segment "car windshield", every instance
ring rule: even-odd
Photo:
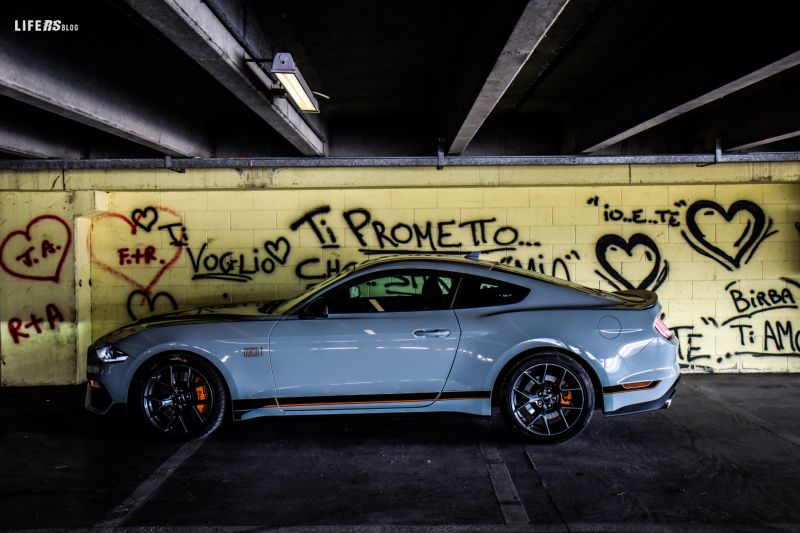
[[[303,301],[310,298],[315,294],[338,281],[355,270],[355,265],[352,265],[334,276],[326,279],[296,296],[281,302],[273,309],[270,310],[271,314],[280,315],[284,314],[296,306]]]

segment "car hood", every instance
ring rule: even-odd
[[[111,332],[98,339],[95,344],[114,343],[130,335],[146,329],[165,326],[214,322],[222,322],[279,319],[277,315],[271,315],[269,311],[274,308],[279,301],[268,301],[217,306],[205,306],[159,314],[140,319]]]
[[[270,301],[268,302],[257,302],[232,304],[217,306],[204,306],[160,314],[138,320],[136,323],[140,323],[144,324],[151,323],[168,322],[190,320],[188,321],[197,320],[205,321],[211,319],[217,319],[221,321],[230,320],[240,320],[244,318],[251,317],[263,318],[271,316],[269,310],[275,307],[276,301]]]

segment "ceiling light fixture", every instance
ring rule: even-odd
[[[313,93],[308,86],[296,65],[290,53],[277,53],[272,61],[271,71],[278,79],[288,94],[291,99],[301,111],[311,113],[319,113],[319,105]]]

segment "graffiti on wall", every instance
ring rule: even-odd
[[[800,329],[795,319],[785,318],[787,312],[799,310],[798,301],[800,294],[800,281],[782,276],[773,288],[763,289],[746,288],[741,281],[732,281],[725,286],[728,302],[727,312],[723,318],[703,317],[700,325],[684,325],[671,327],[680,342],[679,358],[685,366],[692,366],[710,370],[708,366],[703,366],[703,361],[722,363],[735,356],[768,357],[800,357]],[[727,338],[732,348],[716,355],[706,343],[709,338]]]
[[[786,284],[782,286],[777,284],[768,290],[742,289],[738,281],[731,282],[725,288],[729,295],[736,313],[722,321],[720,325],[729,327],[737,332],[739,350],[734,352],[734,355],[747,355],[758,357],[777,355],[800,357],[800,329],[791,320],[769,317],[777,312],[798,309],[798,295],[794,291],[800,290],[800,281],[784,277],[779,280]]]
[[[205,238],[194,239],[177,212],[165,207],[147,206],[133,210],[130,214],[108,213],[95,219],[93,231],[111,232],[118,237],[114,245],[91,250],[94,264],[132,287],[124,304],[132,320],[158,311],[177,309],[179,303],[160,279],[182,256],[188,281],[212,280],[231,283],[248,283],[289,271],[293,278],[312,285],[347,268],[363,257],[404,253],[463,255],[475,249],[499,262],[572,280],[579,261],[597,260],[593,273],[615,290],[634,289],[658,290],[668,287],[670,274],[686,262],[672,264],[665,256],[650,228],[658,229],[660,237],[667,227],[693,251],[732,272],[744,268],[756,255],[762,243],[777,233],[772,220],[757,203],[742,199],[725,206],[711,200],[677,201],[661,208],[617,207],[593,195],[586,203],[597,208],[600,224],[637,226],[637,233],[623,235],[611,231],[601,234],[593,244],[594,254],[585,254],[578,245],[561,254],[550,251],[558,248],[541,244],[546,240],[547,227],[520,227],[499,222],[499,215],[457,220],[449,217],[406,220],[386,217],[363,207],[337,210],[326,204],[304,211],[290,221],[286,230],[255,237],[255,247],[226,247]],[[705,316],[690,324],[672,324],[680,343],[680,363],[685,367],[712,369],[735,357],[797,356],[800,351],[800,327],[784,313],[797,310],[798,286],[794,279],[782,278],[767,290],[745,288],[742,281],[734,281],[725,288],[728,308],[718,306],[716,316]],[[305,244],[294,250],[298,232],[304,232]],[[717,350],[717,343],[724,343],[724,351]]]
[[[184,249],[180,246],[163,246],[163,240],[168,238],[171,243],[177,239],[181,241],[187,237],[179,214],[168,208],[149,206],[141,209],[134,209],[129,216],[114,212],[103,213],[93,220],[89,243],[89,248],[92,261],[96,266],[145,293],[149,293],[171,266],[177,262]],[[96,246],[96,237],[100,231],[105,233],[106,239],[115,242],[113,246]]]
[[[420,254],[464,255],[475,249],[485,255],[500,254],[497,258],[499,262],[572,280],[569,263],[580,259],[580,254],[574,249],[561,256],[547,256],[543,251],[542,243],[534,238],[522,237],[526,233],[514,225],[498,224],[496,217],[471,218],[459,220],[451,219],[415,221],[398,221],[389,223],[374,215],[366,207],[343,211],[341,215],[346,231],[359,245],[358,252],[366,256],[386,255],[407,253]],[[340,248],[347,236],[334,229],[326,217],[331,217],[331,207],[322,206],[307,212],[293,222],[290,228],[295,231],[304,228],[311,229],[321,250]],[[321,257],[313,256],[300,260],[295,269],[295,275],[302,280],[319,281],[350,266],[352,262],[342,264],[336,259],[328,260],[323,265]]]
[[[605,271],[594,270],[596,274],[617,290],[626,289],[645,289],[655,291],[662,285],[667,278],[669,271],[669,265],[666,260],[662,260],[660,252],[655,242],[645,234],[638,233],[633,235],[627,240],[618,235],[612,234],[604,235],[598,239],[595,248],[596,258]],[[652,266],[648,273],[636,284],[625,277],[614,265],[622,262],[620,255],[626,255],[631,258],[637,258],[634,256],[635,250],[638,255],[638,262]]]
[[[35,281],[48,281],[59,283],[62,270],[72,242],[71,228],[60,216],[49,214],[45,214],[36,217],[29,222],[25,228],[13,231],[5,237],[0,245],[0,265],[4,271],[16,278]]]
[[[741,281],[732,281],[724,288],[729,302],[725,316],[704,316],[693,324],[672,324],[672,329],[679,341],[679,358],[682,367],[712,370],[712,364],[721,365],[737,356],[768,357],[783,356],[800,357],[800,329],[791,319],[775,318],[777,313],[798,309],[795,291],[799,286],[797,280],[782,277],[774,287],[765,290],[743,289]],[[750,200],[737,200],[727,208],[712,200],[701,199],[690,203],[680,200],[663,209],[623,208],[603,203],[598,195],[587,198],[587,204],[600,208],[603,222],[619,224],[656,225],[679,228],[682,239],[695,251],[733,272],[741,268],[752,260],[762,243],[778,231],[760,206]],[[616,289],[629,288],[656,290],[667,281],[670,270],[669,262],[662,257],[656,242],[644,233],[637,233],[626,239],[617,233],[600,236],[595,247],[595,254],[602,270],[595,270],[596,274]],[[643,265],[646,273],[640,281],[627,279],[617,267],[627,260]],[[716,350],[716,339],[724,339],[732,349]],[[730,228],[730,235],[723,239],[716,234],[722,228]]]
[[[350,209],[336,215],[328,205],[305,211],[290,224],[290,231],[311,230],[320,253],[292,259],[294,274],[298,280],[315,282],[336,274],[354,263],[336,258],[323,260],[322,251],[340,249],[348,236],[359,243],[358,253],[368,256],[404,253],[424,254],[428,253],[464,255],[473,247],[485,254],[501,254],[500,262],[572,279],[568,262],[580,259],[580,254],[574,249],[563,256],[547,257],[541,251],[542,243],[521,238],[522,231],[514,226],[497,224],[497,218],[480,218],[458,221],[451,219],[386,223],[364,208]],[[92,231],[113,231],[121,237],[120,245],[114,248],[91,248],[92,260],[97,266],[130,284],[146,294],[150,294],[166,271],[185,253],[192,272],[192,280],[215,280],[233,282],[250,282],[260,275],[269,275],[288,264],[292,253],[291,240],[284,235],[262,240],[258,246],[246,251],[212,249],[209,242],[194,242],[176,212],[163,207],[149,207],[134,210],[130,217],[117,213],[107,213],[95,218]],[[331,216],[340,216],[343,223],[334,228],[329,220]],[[170,222],[160,223],[168,214]]]
[[[64,322],[64,315],[56,304],[51,303],[46,305],[44,312],[42,316],[32,313],[27,317],[23,318],[19,317],[13,317],[9,319],[7,325],[10,336],[14,344],[19,344],[24,340],[43,333],[46,331],[56,331],[59,322]]]
[[[162,303],[167,305],[169,310],[178,310],[178,304],[176,300],[169,292],[163,291],[159,291],[152,295],[137,288],[129,294],[126,303],[126,309],[131,320],[137,320],[153,314],[157,312],[157,304]]]
[[[62,273],[72,245],[72,231],[68,223],[60,216],[53,214],[42,214],[30,220],[23,228],[17,229],[7,234],[0,244],[0,266],[6,273],[14,278],[33,282],[59,284],[62,278]],[[57,332],[59,324],[66,320],[58,304],[54,303],[46,303],[42,312],[20,313],[7,319],[6,324],[9,338],[14,345],[23,344],[26,339],[30,339],[48,332]]]
[[[674,208],[652,209],[653,216],[648,219],[644,209],[629,209],[615,208],[606,203],[602,207],[604,222],[636,224],[656,224],[682,228],[680,234],[690,247],[700,254],[713,260],[731,272],[750,261],[762,243],[777,232],[773,227],[773,220],[768,218],[760,206],[750,200],[739,200],[734,202],[726,209],[715,201],[702,199],[689,204],[684,199],[673,203]],[[729,243],[723,243],[717,238],[707,235],[704,228],[710,226],[724,226],[729,225],[742,225],[740,233]],[[600,207],[600,197],[593,196],[586,200],[588,204]],[[681,210],[686,207],[682,223],[680,219]],[[649,248],[657,250],[654,244],[648,243]]]
[[[682,231],[681,234],[689,245],[697,252],[715,261],[730,271],[737,269],[751,260],[761,243],[778,231],[772,229],[773,223],[772,219],[767,219],[763,210],[755,203],[745,200],[736,201],[726,210],[716,202],[708,200],[701,200],[691,204],[686,213],[686,227],[688,231]],[[735,223],[738,217],[745,219],[745,226],[736,240],[727,247],[715,240],[709,240],[702,228],[702,224],[718,224],[718,220],[723,220],[727,223]]]
[[[681,211],[671,208],[654,209],[652,216],[648,217],[645,208],[631,208],[615,207],[608,203],[604,203],[602,207],[602,217],[604,222],[611,222],[631,224],[658,224],[676,227],[680,226],[679,217]],[[600,197],[595,195],[587,199],[586,204],[600,207]],[[686,201],[681,200],[674,203],[674,208],[680,208],[686,206]]]
[[[261,248],[253,248],[251,253],[236,253],[232,251],[213,253],[208,251],[208,242],[204,243],[198,248],[192,248],[187,241],[181,242],[179,246],[187,246],[188,255],[193,272],[192,280],[211,279],[226,281],[243,282],[252,281],[257,274],[272,274],[278,265],[285,265],[291,248],[290,244],[285,237],[280,237],[274,240],[265,240]]]
[[[690,204],[684,200],[678,200],[668,207],[647,211],[643,208],[616,207],[608,203],[603,203],[600,197],[595,195],[588,198],[586,204],[598,207],[601,212],[603,222],[642,225],[655,225],[681,228],[680,234],[687,244],[698,253],[715,261],[731,272],[750,261],[762,243],[777,232],[773,228],[773,220],[767,218],[762,208],[753,202],[746,200],[737,200],[726,209],[713,200],[699,200]],[[600,237],[595,246],[595,256],[602,269],[595,270],[596,274],[615,289],[640,289],[657,290],[668,279],[670,266],[667,260],[663,259],[656,242],[645,233],[636,233],[627,239],[621,235],[607,234]],[[742,225],[740,232],[731,243],[720,243],[718,239],[707,236],[705,228],[724,226],[730,224]],[[651,265],[639,279],[630,279],[616,266],[631,261],[644,265]]]

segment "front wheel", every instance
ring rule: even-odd
[[[159,434],[169,437],[186,440],[205,437],[218,428],[223,421],[226,405],[226,392],[221,378],[213,366],[199,357],[181,354],[176,354],[159,358],[148,367],[141,376],[133,392],[133,400],[137,405],[137,411],[145,426]]]
[[[594,410],[594,390],[591,380],[583,367],[571,358],[555,352],[545,352],[526,357],[516,364],[505,378],[502,389],[502,408],[505,419],[516,432],[531,442],[543,444],[552,444],[568,440],[576,436],[586,428]]]

